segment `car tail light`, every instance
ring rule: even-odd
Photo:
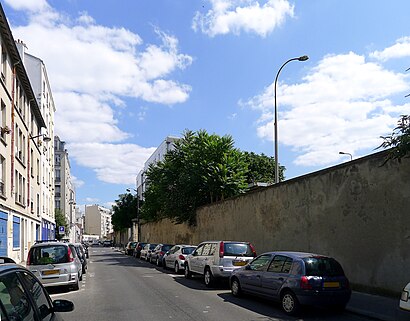
[[[224,242],[220,242],[219,255],[219,256],[221,259],[224,255]]]
[[[309,285],[309,280],[306,276],[302,276],[301,279],[300,284],[300,288],[305,290],[309,290],[312,289],[312,285],[310,283]]]
[[[250,242],[249,245],[253,254],[254,257],[258,256],[257,255],[256,251],[254,247]]]
[[[70,247],[68,247],[68,260],[69,262],[73,262],[74,261],[74,257],[73,255]]]
[[[178,258],[181,260],[185,260],[185,257],[183,255],[179,255]]]
[[[31,252],[29,252],[27,258],[26,264],[29,265],[31,264]]]
[[[164,255],[164,252],[162,251],[160,251],[159,255],[162,256]]]

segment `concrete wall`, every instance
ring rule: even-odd
[[[287,250],[306,251],[331,255],[339,260],[352,283],[370,289],[397,292],[409,281],[410,255],[410,159],[405,159],[400,163],[392,161],[381,167],[386,154],[382,152],[284,182],[274,186],[209,206],[202,207],[197,212],[197,226],[192,228],[182,224],[175,225],[168,221],[142,225],[142,240],[175,243],[179,242],[196,244],[207,239],[244,240],[251,241],[255,246],[258,253],[274,250]]]

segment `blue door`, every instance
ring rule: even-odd
[[[0,211],[0,256],[8,256],[7,249],[7,225],[8,215],[5,213]]]

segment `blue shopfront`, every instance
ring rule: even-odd
[[[55,224],[45,220],[42,220],[42,227],[41,240],[54,240],[55,238]]]
[[[8,256],[7,249],[7,230],[8,214],[2,211],[0,211],[0,256]]]

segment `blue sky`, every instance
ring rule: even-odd
[[[347,155],[339,155],[339,151],[349,152],[356,158],[372,153],[381,142],[380,136],[391,132],[401,114],[410,114],[410,99],[403,97],[410,92],[410,73],[405,71],[410,65],[410,1],[330,0],[292,1],[282,0],[257,1],[253,0],[121,0],[1,0],[15,39],[21,39],[26,43],[29,53],[41,58],[46,65],[56,107],[55,132],[67,143],[76,189],[78,205],[97,204],[108,206],[127,188],[135,186],[135,177],[146,160],[167,135],[180,136],[185,129],[196,130],[202,129],[221,135],[232,135],[238,149],[273,155],[273,82],[280,66],[290,58],[307,55],[311,58],[306,62],[292,61],[281,71],[277,97],[279,112],[279,162],[287,168],[285,174],[288,179],[350,160]]]

